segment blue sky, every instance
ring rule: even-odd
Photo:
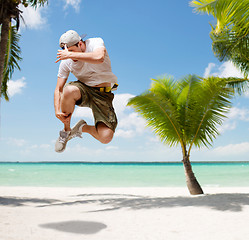
[[[152,78],[167,74],[173,76],[178,79],[188,74],[230,76],[240,76],[239,71],[229,62],[221,63],[214,57],[211,47],[211,41],[209,37],[210,27],[209,23],[215,23],[211,16],[195,14],[189,5],[189,1],[179,1],[157,0],[153,1],[75,0],[52,0],[45,8],[31,9],[24,9],[23,14],[26,24],[22,24],[20,32],[22,36],[20,43],[23,59],[20,63],[21,71],[16,70],[9,84],[10,102],[1,102],[1,128],[0,161],[178,161],[182,159],[180,147],[171,148],[161,143],[151,131],[145,127],[145,122],[130,108],[125,107],[127,100],[131,97],[139,94],[149,88]],[[53,103],[53,95],[57,79],[58,64],[55,63],[59,37],[69,29],[77,30],[80,34],[87,33],[87,38],[94,37],[102,37],[111,59],[113,72],[118,76],[119,88],[115,93],[114,105],[119,119],[119,124],[113,141],[107,145],[103,145],[88,135],[84,135],[84,139],[74,139],[68,143],[66,151],[59,154],[54,151],[54,145],[63,124],[55,117]],[[218,160],[248,160],[249,148],[248,132],[249,112],[248,101],[249,96],[247,92],[244,96],[236,98],[228,118],[220,129],[221,135],[214,141],[213,148],[192,149],[191,160],[195,161]],[[72,125],[83,117],[89,124],[93,123],[91,112],[84,108],[76,108],[72,121]],[[75,80],[72,74],[68,80]]]

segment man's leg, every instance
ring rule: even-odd
[[[66,86],[63,90],[63,92],[61,98],[61,110],[65,115],[69,116],[64,123],[64,131],[60,131],[60,135],[55,144],[55,151],[58,152],[62,152],[65,150],[66,146],[68,140],[70,140],[71,127],[70,126],[71,117],[75,107],[75,103],[79,100],[80,100],[81,96],[80,90],[75,86],[73,86],[69,85],[71,86]]]
[[[103,123],[101,121],[99,124],[98,122],[97,129],[95,126],[85,125],[83,126],[82,131],[83,132],[88,133],[93,136],[93,137],[99,141],[104,144],[110,143],[112,139],[114,134],[113,130],[112,130]]]
[[[83,132],[89,134],[102,143],[107,144],[112,140],[117,122],[117,118],[112,105],[113,97],[114,97],[113,93],[102,93],[93,88],[86,85],[78,81],[74,83],[80,90],[80,92],[84,100],[79,106],[84,107],[89,107],[92,109],[95,121],[99,123],[95,126],[87,125],[88,124],[79,121],[76,126],[72,128],[71,133],[77,133],[81,134]],[[78,98],[80,99],[80,94],[75,96],[73,103],[73,108],[68,107],[67,109],[65,108],[64,110],[66,114],[73,112],[74,105]],[[70,130],[70,126],[66,125],[65,128]]]
[[[65,124],[64,122],[64,129],[65,131],[69,131],[71,130],[70,123],[71,121],[71,117],[75,107],[75,103],[79,100],[81,99],[81,94],[79,88],[75,86],[71,85],[64,87],[63,93],[61,99],[61,111],[67,115],[69,116],[66,122]]]

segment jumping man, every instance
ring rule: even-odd
[[[90,38],[84,41],[83,40],[84,37],[80,37],[78,33],[70,29],[60,37],[59,43],[62,50],[58,50],[56,63],[60,61],[57,83],[54,94],[54,101],[55,115],[64,125],[64,129],[59,133],[59,137],[55,145],[55,152],[64,152],[67,142],[74,137],[81,137],[82,132],[88,133],[102,143],[107,144],[112,140],[117,124],[117,118],[112,103],[114,96],[112,91],[117,89],[117,77],[112,73],[110,60],[103,41],[101,38]],[[84,120],[80,120],[71,130],[70,123],[75,106],[88,107],[92,109],[95,122],[95,126],[88,125]],[[70,72],[76,77],[77,81],[66,83]]]

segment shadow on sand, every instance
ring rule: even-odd
[[[50,199],[30,198],[26,198],[10,197],[0,197],[0,206],[11,206],[16,207],[23,206],[27,205],[31,203],[32,204],[51,204],[59,201],[60,200]]]
[[[98,205],[100,209],[92,211],[90,212],[112,211],[122,209],[124,208],[134,210],[146,209],[161,208],[184,207],[204,207],[220,211],[230,211],[237,212],[242,211],[243,207],[249,206],[249,194],[245,193],[225,193],[195,196],[163,197],[152,197],[124,194],[115,194],[108,193],[104,194],[83,194],[75,196],[70,196],[71,201],[64,201],[56,199],[23,198],[7,197],[0,197],[0,205],[18,207],[32,204],[35,207],[67,206],[76,205],[82,205],[93,204]]]
[[[41,226],[39,227],[51,229],[59,231],[67,232],[77,234],[95,234],[103,229],[107,228],[107,226],[105,224],[97,222],[83,221],[66,221],[64,222],[50,223],[38,225]]]

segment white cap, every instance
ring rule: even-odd
[[[63,48],[66,43],[67,47],[70,47],[76,44],[83,38],[86,36],[85,34],[81,36],[75,31],[74,30],[70,30],[65,33],[61,35],[59,42],[60,47]]]

